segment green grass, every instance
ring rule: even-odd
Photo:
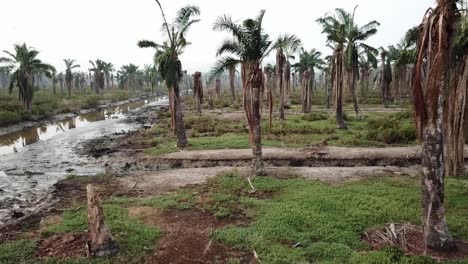
[[[23,240],[18,240],[8,243],[0,244],[0,263],[5,264],[16,264],[29,262],[31,264],[30,260],[32,256],[36,245],[35,241]]]
[[[105,204],[103,208],[105,213],[106,221],[110,229],[120,248],[119,256],[115,259],[110,259],[111,263],[140,263],[143,257],[153,251],[156,241],[162,236],[162,232],[159,228],[144,225],[135,219],[128,216],[128,209],[114,204]],[[48,228],[42,235],[46,237],[54,234],[74,232],[85,232],[87,229],[86,209],[77,210],[71,209],[66,211],[62,214],[63,220],[59,223]]]
[[[249,227],[238,227],[232,226],[216,231],[213,237],[232,246],[249,251],[256,250],[264,263],[337,263],[434,263],[432,262],[417,262],[421,259],[402,257],[401,252],[394,250],[364,253],[368,248],[360,239],[360,234],[370,227],[380,227],[389,222],[408,222],[419,224],[420,220],[419,198],[420,200],[418,181],[414,179],[405,179],[389,178],[369,180],[335,187],[318,182],[299,179],[281,180],[270,178],[255,178],[253,185],[260,191],[273,190],[279,194],[274,198],[261,200],[245,197],[239,200],[255,219]],[[467,214],[468,209],[466,181],[458,180],[449,180],[447,185],[448,223],[452,234],[459,238],[468,239]],[[288,246],[300,242],[302,246],[294,249]],[[393,262],[390,260],[399,259]]]
[[[290,114],[285,121],[275,120],[271,129],[266,119],[262,120],[263,146],[272,147],[301,148],[321,144],[326,141],[328,145],[348,147],[369,147],[404,146],[416,144],[416,132],[408,112],[394,114],[386,113],[367,113],[362,118],[357,118],[351,115],[346,115],[348,129],[342,130],[336,128],[335,117],[325,112],[315,112],[308,114]],[[248,134],[244,120],[224,120],[220,118],[205,116],[201,117],[190,115],[186,118],[189,137],[190,150],[231,149],[246,149],[250,147]],[[157,137],[157,146],[144,150],[149,155],[159,155],[177,152],[176,139],[171,134],[164,118],[161,124],[146,132],[145,136],[149,139]]]

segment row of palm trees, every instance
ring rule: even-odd
[[[4,57],[0,57],[0,63],[8,65],[1,67],[2,75],[2,87],[7,78],[3,80],[5,75],[9,77],[9,91],[12,92],[16,86],[19,88],[19,100],[28,111],[32,112],[32,102],[36,88],[34,87],[35,79],[43,75],[47,76],[52,81],[53,93],[56,94],[56,87],[59,83],[63,94],[63,86],[67,88],[69,97],[71,96],[73,88],[79,89],[83,92],[87,82],[86,79],[88,77],[90,88],[97,94],[102,94],[105,88],[109,88],[114,87],[114,67],[112,63],[106,62],[98,59],[94,61],[90,61],[89,76],[84,73],[75,71],[80,67],[74,59],[64,59],[65,69],[64,73],[57,73],[56,69],[52,65],[45,63],[38,59],[39,51],[27,46],[26,44],[15,44],[13,52],[5,51],[3,52],[9,56]],[[123,66],[117,73],[116,77],[121,88],[137,88],[142,89],[145,83],[151,86],[153,92],[159,80],[159,76],[155,66],[149,65],[145,65],[145,71],[139,70],[137,65],[129,64]]]
[[[351,95],[356,115],[360,114],[356,90],[359,79],[368,81],[371,69],[376,67],[379,53],[382,67],[380,75],[384,105],[388,104],[391,83],[394,79],[393,72],[400,83],[407,78],[409,64],[415,62],[412,81],[416,123],[423,143],[423,163],[422,196],[424,241],[428,247],[438,250],[451,250],[455,245],[445,222],[444,197],[444,176],[458,170],[463,171],[464,121],[467,116],[466,100],[468,72],[468,39],[465,9],[460,7],[458,0],[437,0],[437,8],[429,10],[420,26],[409,31],[400,45],[377,49],[366,44],[366,40],[377,33],[378,21],[372,21],[360,27],[355,22],[356,7],[351,14],[340,8],[317,20],[327,37],[327,44],[334,52],[323,61],[320,53],[315,50],[308,52],[301,48],[299,54],[299,62],[292,67],[300,77],[304,91],[303,112],[310,111],[310,102],[315,81],[314,69],[323,69],[327,76],[324,81],[333,91],[327,90],[327,98],[333,97],[337,127],[347,128],[343,116],[343,89],[346,84]],[[227,32],[232,36],[223,42],[216,52],[219,57],[210,74],[214,77],[226,72],[232,73],[239,65],[243,91],[243,104],[249,129],[249,133],[253,156],[252,168],[256,175],[265,175],[262,153],[261,107],[265,93],[271,103],[271,86],[266,89],[272,72],[276,74],[276,85],[280,92],[280,117],[284,119],[284,72],[288,75],[290,51],[298,50],[300,43],[294,35],[284,35],[274,43],[264,31],[262,23],[266,11],[261,11],[257,17],[236,24],[229,15],[220,16],[214,23],[213,30]],[[180,97],[179,82],[182,77],[182,64],[178,57],[188,44],[185,35],[189,27],[200,20],[192,18],[200,14],[199,7],[189,6],[181,9],[172,23],[168,23],[159,0],[155,0],[163,16],[163,25],[168,37],[161,45],[151,41],[139,41],[138,46],[156,48],[155,62],[168,88],[174,129],[178,138],[177,147],[184,148],[188,146],[183,119]],[[276,67],[265,67],[265,73],[261,67],[265,57],[276,48]],[[395,90],[397,95],[400,88],[397,83]],[[450,139],[443,139],[446,133],[450,135]]]

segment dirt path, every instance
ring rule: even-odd
[[[365,148],[323,147],[319,146],[314,148],[302,149],[274,148],[263,148],[263,155],[266,166],[275,167],[354,167],[390,166],[407,167],[421,164],[420,147]],[[130,172],[155,171],[183,168],[200,168],[224,166],[231,167],[250,167],[252,156],[250,149],[222,149],[218,150],[181,151],[169,154],[154,156],[148,155],[141,153],[134,153],[131,155],[122,155],[122,153],[111,154],[104,162],[112,172],[125,174]]]
[[[141,195],[154,195],[174,191],[181,187],[191,185],[204,183],[209,179],[228,171],[236,170],[240,173],[246,175],[250,172],[250,168],[246,167],[214,167],[210,168],[202,168],[180,169],[169,170],[125,177],[116,178],[122,187],[124,192],[135,192]],[[415,176],[420,170],[420,166],[415,166],[404,168],[388,166],[390,167],[317,167],[313,168],[305,167],[299,167],[295,168],[289,167],[267,167],[267,174],[282,177],[289,177],[293,176],[313,180],[320,180],[332,184],[358,180],[374,177],[395,176],[407,175],[408,176]]]

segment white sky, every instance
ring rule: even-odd
[[[80,70],[87,70],[89,66],[88,60],[97,58],[114,63],[117,70],[122,64],[133,63],[141,66],[152,63],[153,49],[140,49],[135,45],[139,39],[148,39],[160,42],[162,18],[155,0],[0,0],[1,13],[0,18],[0,50],[12,50],[12,44],[25,42],[41,52],[39,58],[48,63],[53,64],[59,71],[64,69],[63,58],[74,58],[82,66]],[[226,33],[212,31],[212,24],[218,16],[226,13],[239,20],[256,16],[261,9],[267,9],[263,25],[273,40],[281,33],[294,33],[300,37],[306,49],[317,48],[327,55],[331,52],[325,48],[325,36],[321,34],[321,27],[314,21],[318,18],[338,7],[344,8],[350,11],[358,4],[356,20],[361,25],[372,20],[377,20],[381,23],[378,34],[370,39],[368,43],[376,47],[397,43],[409,28],[420,23],[427,8],[434,5],[435,0],[322,0],[318,1],[296,0],[281,1],[261,0],[160,0],[170,21],[178,9],[188,4],[200,6],[202,21],[192,27],[187,37],[191,44],[181,58],[184,68],[191,72],[198,70],[205,72],[210,69],[215,60],[215,51],[222,40],[228,36]],[[273,62],[273,55],[266,61]]]

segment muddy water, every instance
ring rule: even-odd
[[[101,121],[111,119],[117,119],[121,118],[131,110],[141,107],[149,101],[139,101],[99,111],[86,114],[56,122],[39,126],[28,128],[18,132],[8,134],[0,137],[0,155],[2,155],[16,152],[28,145],[34,144],[39,141],[53,138],[59,134],[64,133],[68,131],[86,126],[93,122]]]
[[[128,121],[129,113],[136,115],[154,106],[168,104],[163,98],[158,100],[144,101],[127,104],[94,113],[87,114],[62,121],[28,129],[0,137],[0,191],[0,225],[13,218],[14,213],[21,215],[32,210],[45,198],[50,187],[55,183],[70,174],[83,175],[93,175],[104,171],[104,166],[92,158],[80,155],[75,151],[81,144],[90,139],[138,129],[139,125]]]

